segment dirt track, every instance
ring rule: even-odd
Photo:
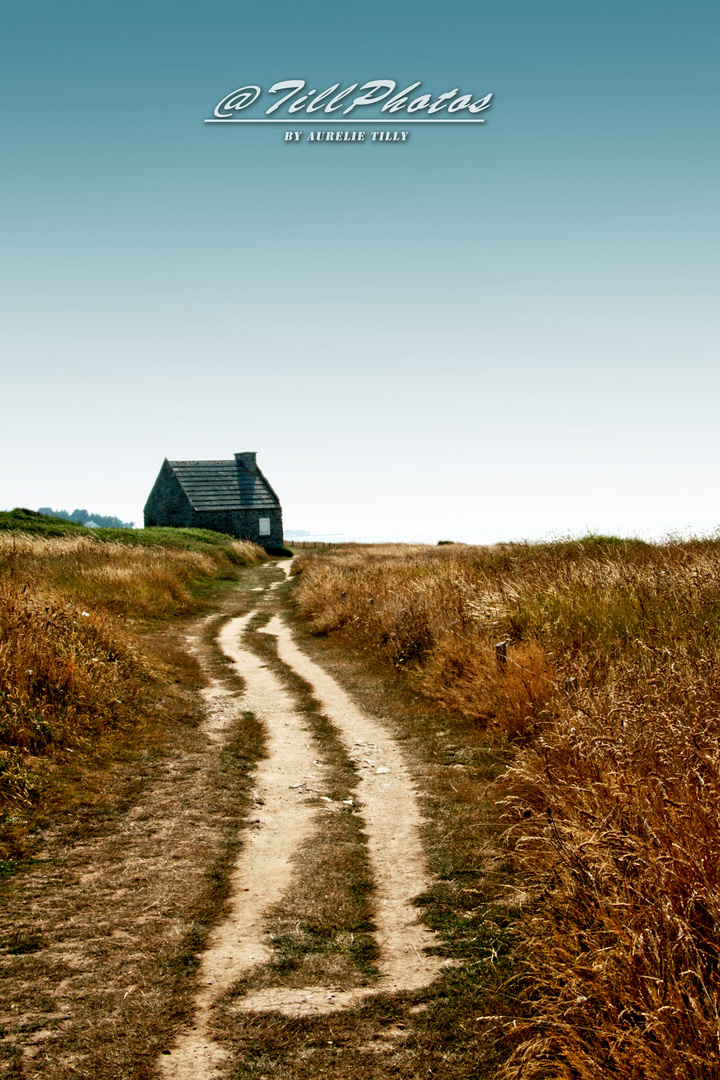
[[[308,780],[318,792],[318,748],[308,724],[277,675],[242,642],[252,613],[226,622],[219,636],[220,646],[246,684],[240,708],[253,712],[266,728],[268,756],[259,764],[254,777],[257,810],[253,817],[254,832],[241,851],[231,878],[232,895],[224,921],[216,928],[201,961],[193,1022],[160,1061],[161,1075],[169,1080],[205,1080],[225,1072],[226,1054],[211,1036],[214,1005],[232,997],[232,988],[245,974],[272,959],[263,917],[289,887],[299,849],[322,825],[323,813],[307,799]],[[244,1013],[272,1011],[291,1016],[328,1013],[349,1007],[371,994],[418,989],[431,983],[444,962],[424,951],[437,944],[434,934],[419,923],[412,899],[428,887],[427,869],[419,837],[420,817],[413,784],[400,749],[381,724],[361,711],[335,681],[296,646],[286,625],[276,616],[262,631],[277,638],[279,660],[308,682],[360,775],[357,808],[364,819],[370,863],[375,883],[374,904],[380,975],[376,985],[337,989],[334,985],[301,987],[267,986],[233,1000],[233,1009]]]
[[[373,713],[364,711],[298,645],[278,614],[286,604],[272,589],[278,569],[267,566],[246,571],[238,589],[226,592],[219,612],[185,628],[169,631],[177,653],[182,641],[208,677],[201,692],[197,665],[178,693],[183,712],[161,730],[162,742],[88,780],[103,796],[80,815],[50,823],[28,870],[0,883],[6,932],[0,938],[0,1075],[28,1080],[94,1080],[241,1077],[386,1077],[386,1067],[414,1079],[419,1060],[452,1072],[460,1058],[446,1015],[456,1016],[454,993],[463,970],[440,956],[459,955],[418,920],[420,910],[442,927],[449,885],[429,880],[419,829],[428,837],[435,867],[447,874],[444,809],[435,800],[436,773],[416,741],[416,720],[398,721],[398,703],[381,684],[356,683],[342,664],[337,670]],[[391,730],[405,733],[432,819],[423,824],[411,773]],[[228,661],[212,646],[212,626],[222,626],[217,642]]]

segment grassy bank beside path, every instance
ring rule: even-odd
[[[525,894],[508,933],[513,945],[501,1010],[481,1021],[505,1032],[511,1049],[497,1075],[504,1078],[604,1077],[695,1080],[720,1074],[720,681],[720,541],[702,540],[655,545],[601,536],[551,544],[429,547],[392,545],[306,553],[297,560],[296,609],[319,639],[333,641],[439,711],[451,744],[454,731],[469,733],[503,764],[500,776],[481,791],[458,773],[452,787],[469,808],[480,799],[501,819],[503,834],[487,847],[487,834],[478,829],[475,853],[468,851],[468,866],[504,860]],[[495,645],[506,641],[507,662],[497,661]]]
[[[235,580],[239,568],[262,563],[267,555],[255,545],[198,529],[92,530],[23,510],[0,514],[0,871],[9,872],[32,847],[31,836],[50,816],[99,797],[104,783],[95,774],[112,760],[133,755],[162,738],[162,724],[193,713],[182,690],[202,684],[198,667],[163,631],[170,621],[200,613],[217,591]],[[33,532],[17,529],[24,522]]]

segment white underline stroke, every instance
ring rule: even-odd
[[[393,123],[400,125],[400,122],[393,119],[348,119],[344,120],[340,119],[306,118],[297,121],[293,118],[281,119],[227,119],[216,118],[212,119],[205,119],[203,123],[212,124],[245,124],[282,123],[286,125],[296,123],[320,123],[324,124],[331,123],[358,124]],[[414,119],[404,118],[401,123],[453,124],[480,124],[485,122],[484,118],[478,119]]]

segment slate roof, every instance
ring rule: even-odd
[[[227,511],[247,509],[271,509],[279,507],[279,500],[260,470],[248,471],[235,460],[218,460],[214,461],[167,461],[180,483],[192,506],[197,511]]]

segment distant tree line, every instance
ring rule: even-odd
[[[55,517],[85,525],[90,521],[99,527],[108,528],[134,528],[135,522],[123,522],[118,517],[110,515],[90,514],[86,509],[76,509],[71,512],[63,510],[55,510],[49,507],[38,508],[38,513],[48,516]]]

